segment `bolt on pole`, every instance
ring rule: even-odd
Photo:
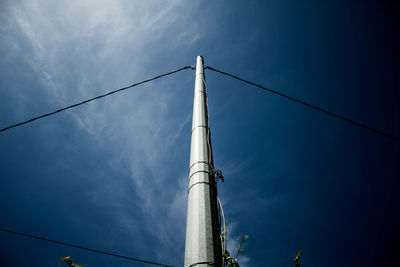
[[[191,143],[189,176],[186,236],[185,253],[185,260],[184,267],[190,267],[194,266],[199,267],[213,266],[220,267],[222,264],[222,252],[220,234],[220,224],[218,216],[217,193],[216,182],[214,176],[211,172],[213,169],[212,150],[211,145],[208,113],[207,96],[204,74],[204,62],[202,56],[197,56],[193,109],[192,130]]]

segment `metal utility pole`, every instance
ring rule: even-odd
[[[211,145],[209,124],[207,98],[204,75],[204,64],[202,56],[197,57],[194,97],[192,126],[191,147],[190,157],[189,178],[188,201],[185,252],[185,260],[184,267],[201,267],[212,266],[221,267],[222,263],[222,257],[220,233],[220,224],[218,216],[217,195],[216,183],[213,172],[214,172]]]

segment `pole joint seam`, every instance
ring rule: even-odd
[[[195,165],[201,163],[207,164],[210,168],[212,167],[210,163],[207,161],[196,161],[198,162],[194,162],[194,163],[190,165],[188,172],[190,173],[191,168]]]
[[[192,188],[196,185],[201,184],[206,184],[210,185],[213,190],[214,187],[212,186],[214,185],[208,182],[202,181],[201,182],[197,182],[190,186],[188,190],[188,194]]]
[[[194,175],[201,172],[205,173],[210,174],[210,172],[205,170],[199,170],[201,171],[197,171],[193,173],[189,176],[189,178],[188,182],[190,182],[191,179],[193,175]]]
[[[200,264],[206,264],[210,266],[215,266],[215,263],[209,262],[196,262],[198,263],[194,263],[188,266],[188,267],[192,267]]]
[[[209,127],[204,125],[201,125],[197,126],[192,129],[192,134],[193,132],[196,128],[202,127],[208,129],[209,129]]]

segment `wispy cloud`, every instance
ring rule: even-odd
[[[151,68],[154,64],[154,58],[157,53],[170,53],[181,46],[184,38],[186,45],[199,39],[195,23],[184,25],[192,16],[193,6],[188,6],[182,1],[77,1],[57,2],[44,0],[7,4],[9,31],[18,32],[10,42],[17,44],[12,53],[29,53],[17,48],[20,43],[29,44],[30,51],[28,64],[40,79],[44,87],[36,89],[45,91],[50,106],[59,107],[147,78],[151,74],[157,74]],[[160,166],[173,148],[180,145],[178,139],[191,119],[191,114],[183,115],[173,119],[168,118],[168,112],[174,107],[170,81],[164,80],[140,87],[142,88],[114,96],[112,100],[104,99],[101,104],[90,104],[68,114],[75,122],[80,132],[87,135],[99,145],[92,153],[110,153],[109,167],[118,170],[129,170],[125,172],[130,179],[131,188],[140,200],[140,213],[147,218],[146,231],[154,234],[161,252],[171,248],[171,245],[184,239],[186,204],[186,170],[175,170],[168,172],[161,170],[171,166]],[[119,224],[134,227],[135,216],[130,210],[128,197],[123,189],[129,181],[120,182],[114,178],[112,182],[103,179],[101,183],[94,183],[89,186],[87,195],[91,202],[97,205],[107,205],[109,212],[116,216]],[[112,190],[113,194],[107,194],[107,203],[98,196],[108,190]],[[183,253],[176,250],[176,255]],[[177,176],[171,178],[171,173]]]

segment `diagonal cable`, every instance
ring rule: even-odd
[[[212,67],[208,66],[203,69],[208,69],[221,74],[228,76],[246,83],[260,88],[269,92],[273,93],[290,100],[304,105],[315,110],[317,110],[331,116],[342,120],[350,123],[361,128],[363,128],[373,132],[399,142],[400,141],[400,137],[393,135],[371,127],[340,115],[334,113],[327,110],[295,98],[289,96],[274,90],[265,87],[256,83],[246,80],[234,75],[216,69]]]
[[[22,122],[12,125],[8,126],[4,128],[0,129],[0,132],[2,132],[10,129],[16,127],[26,124],[45,117],[50,116],[63,111],[76,107],[101,98],[123,91],[128,89],[148,82],[153,81],[162,77],[170,75],[181,71],[187,69],[191,68],[190,66],[186,66],[176,70],[162,74],[152,78],[133,84],[129,86],[125,87],[109,92],[105,94],[94,97],[75,104],[59,109],[55,111],[38,116]]]
[[[143,263],[155,265],[167,267],[173,267],[173,266],[155,262],[148,260],[140,259],[122,255],[114,253],[103,251],[86,247],[74,244],[64,242],[50,239],[43,237],[25,233],[15,231],[3,228],[0,228],[0,231],[31,238],[49,242],[58,244],[71,247],[80,249],[97,253],[129,260]]]

